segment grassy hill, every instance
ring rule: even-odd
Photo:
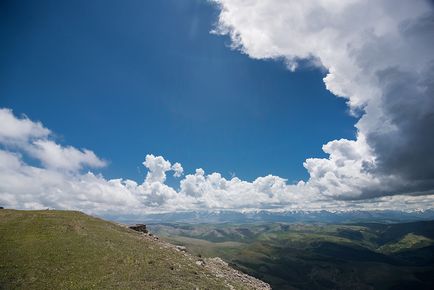
[[[434,289],[434,222],[425,221],[399,224],[299,224],[268,223],[250,224],[201,224],[197,225],[175,224],[163,224],[150,226],[153,230],[172,242],[187,246],[192,252],[206,256],[220,256],[240,269],[269,283],[275,289]]]
[[[113,223],[89,216],[79,212],[67,211],[30,211],[0,210],[0,289],[197,289],[230,289],[226,277],[217,277],[205,268],[196,264],[195,257],[181,252],[163,242]],[[230,285],[237,289],[245,289],[244,285],[232,280]]]

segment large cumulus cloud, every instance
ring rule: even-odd
[[[352,0],[348,1],[322,0],[301,1],[293,0],[215,0],[221,10],[215,32],[230,35],[233,47],[256,59],[284,59],[289,69],[296,70],[299,59],[306,59],[327,71],[324,81],[326,88],[336,95],[346,99],[351,112],[361,117],[356,124],[357,135],[355,140],[334,140],[323,146],[323,150],[329,155],[329,159],[311,158],[305,161],[305,165],[311,176],[306,185],[324,195],[340,199],[363,199],[398,194],[418,195],[434,193],[434,53],[434,14],[432,2],[424,0],[407,1],[403,0]]]

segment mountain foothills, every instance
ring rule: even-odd
[[[204,259],[190,255],[180,248],[163,241],[153,235],[134,231],[125,226],[106,221],[73,211],[23,211],[0,209],[0,289],[269,289],[269,285],[233,269],[220,259]]]
[[[184,213],[184,222],[151,223],[147,226],[151,233],[134,231],[124,224],[114,223],[73,211],[44,210],[40,211],[25,211],[0,209],[0,289],[271,289],[326,289],[434,289],[434,221],[392,222],[394,215],[389,213],[367,215],[360,212],[342,213],[319,212],[313,213],[304,212],[279,214],[219,212],[213,213]],[[429,211],[403,215],[408,220],[431,216]],[[180,212],[176,215],[167,215],[167,221],[182,216]],[[225,219],[232,217],[232,222],[217,222],[219,217]],[[334,222],[317,222],[327,217]],[[202,216],[202,221],[214,221],[209,223],[197,223]],[[356,214],[361,218],[354,223]]]
[[[106,218],[119,221],[125,223],[133,223],[145,220],[152,223],[176,223],[180,222],[191,223],[241,223],[264,222],[287,222],[291,223],[296,222],[308,223],[315,222],[338,223],[348,222],[369,222],[394,223],[427,220],[434,220],[434,210],[429,209],[427,210],[407,211],[391,210],[347,210],[335,211],[321,210],[312,211],[306,210],[276,211],[274,212],[265,210],[249,211],[244,212],[229,210],[207,211],[198,211],[172,212],[148,214],[143,215],[139,218],[134,215],[129,216],[127,215],[121,217],[114,215],[106,215]]]
[[[273,289],[434,289],[434,221],[418,221],[414,222],[389,224],[372,222],[331,224],[321,223],[293,223],[261,222],[245,224],[228,223],[212,224],[170,223],[151,225],[151,229],[170,242],[185,246],[193,253],[207,257],[220,256],[233,266],[270,284]]]

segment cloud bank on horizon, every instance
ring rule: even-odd
[[[281,177],[271,175],[260,177],[250,182],[234,177],[228,180],[218,173],[207,174],[200,168],[193,173],[182,176],[184,172],[181,163],[172,163],[161,156],[147,155],[143,164],[148,171],[143,183],[122,179],[107,180],[101,175],[90,172],[84,173],[84,169],[104,167],[107,163],[91,151],[58,144],[48,128],[25,117],[17,117],[8,109],[0,109],[0,203],[6,206],[20,208],[60,208],[77,209],[98,214],[140,214],[165,211],[229,209],[236,210],[261,209],[277,210],[294,209],[314,210],[321,209],[389,209],[410,210],[434,208],[434,92],[434,7],[428,0],[394,1],[390,0],[372,1],[353,0],[349,1],[323,0],[310,1],[264,0],[214,0],[221,12],[214,32],[231,36],[232,47],[256,59],[283,59],[290,70],[296,70],[299,60],[308,60],[317,67],[329,72],[324,79],[325,87],[338,97],[345,98],[352,113],[361,116],[356,124],[357,135],[354,140],[341,139],[331,141],[322,147],[329,158],[308,158],[304,164],[310,175],[309,180],[291,184]],[[181,179],[178,190],[165,183],[168,172]]]
[[[143,164],[148,171],[142,184],[126,179],[106,179],[101,175],[84,169],[104,167],[107,163],[91,151],[57,144],[52,133],[39,122],[35,122],[25,117],[16,117],[10,109],[0,109],[0,205],[7,207],[25,209],[41,209],[45,208],[66,209],[75,209],[99,215],[139,216],[159,212],[199,210],[324,210],[356,209],[365,210],[398,209],[407,211],[433,208],[434,195],[423,195],[415,196],[403,195],[387,196],[358,200],[342,199],[322,194],[321,189],[310,183],[301,181],[296,184],[287,184],[286,180],[272,175],[256,178],[253,182],[243,181],[236,177],[227,180],[219,173],[206,174],[202,168],[196,169],[195,173],[185,175],[180,181],[179,190],[165,184],[167,173],[179,178],[184,174],[181,163],[172,163],[161,156],[147,155]]]

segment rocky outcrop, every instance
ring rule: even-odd
[[[130,229],[140,232],[144,233],[148,233],[148,232],[147,228],[145,224],[137,224],[135,225],[129,226]]]

